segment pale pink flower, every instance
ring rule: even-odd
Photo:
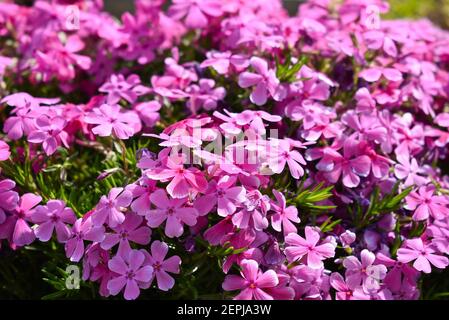
[[[418,189],[418,192],[415,191],[410,193],[406,198],[406,205],[403,207],[409,210],[414,211],[413,215],[413,219],[417,221],[426,220],[431,216],[436,219],[440,219],[445,217],[449,217],[449,208],[446,206],[449,204],[449,200],[446,196],[442,196],[434,195],[435,189],[431,186],[423,186]]]
[[[346,279],[352,283],[358,285],[362,284],[365,291],[368,292],[380,289],[380,281],[385,278],[387,272],[387,268],[382,264],[378,264],[374,265],[375,255],[371,252],[365,249],[360,253],[361,261],[360,261],[354,256],[349,256],[343,260],[343,265],[346,269]]]
[[[145,226],[142,226],[143,219],[144,218],[133,213],[129,213],[125,216],[125,220],[120,224],[112,228],[113,233],[106,233],[104,239],[101,243],[101,248],[108,250],[115,246],[115,245],[119,244],[117,254],[123,254],[128,251],[131,250],[130,241],[141,245],[145,245],[150,242],[151,234],[151,229]]]
[[[71,231],[71,238],[66,242],[65,247],[66,254],[70,261],[75,262],[80,261],[84,254],[85,248],[84,241],[99,242],[103,241],[105,234],[105,228],[102,226],[93,226],[91,217],[90,217],[86,219],[79,218],[74,224]]]
[[[125,111],[118,105],[113,105],[103,104],[86,115],[84,119],[85,123],[97,125],[92,130],[93,133],[103,137],[113,135],[119,139],[125,140],[128,139],[136,133],[141,130],[141,125],[140,120],[136,112],[132,111]]]
[[[28,141],[32,143],[41,144],[43,148],[47,155],[52,155],[62,143],[67,149],[69,146],[68,141],[69,135],[64,129],[68,123],[62,117],[58,117],[50,118],[47,116],[40,116],[36,121],[36,129],[31,132],[28,136]]]
[[[405,263],[410,263],[408,262],[414,261],[413,266],[416,270],[421,271],[425,273],[431,273],[431,264],[437,268],[444,269],[449,265],[449,261],[447,257],[435,254],[435,250],[428,245],[423,243],[423,239],[419,238],[414,239],[407,239],[404,243],[402,247],[398,249],[397,253],[398,261]]]
[[[298,228],[292,223],[299,223],[300,219],[298,216],[298,209],[294,206],[286,206],[286,200],[284,195],[280,192],[276,190],[273,190],[273,193],[277,200],[277,204],[272,204],[272,209],[275,213],[271,217],[271,222],[273,229],[279,232],[283,231],[284,237],[291,233],[296,233]]]
[[[132,193],[122,188],[112,188],[110,191],[108,196],[102,196],[99,203],[96,207],[95,211],[92,215],[92,221],[95,226],[103,225],[106,222],[110,227],[114,227],[121,223],[125,220],[125,216],[122,211],[130,205],[132,200]]]
[[[17,207],[19,200],[19,196],[17,192],[13,191],[16,185],[14,181],[7,179],[0,181],[0,225],[4,222],[6,218],[6,212],[9,212],[13,210]]]
[[[169,13],[172,18],[179,20],[185,17],[185,26],[192,28],[205,28],[207,25],[211,17],[218,17],[222,15],[223,11],[221,2],[216,0],[173,0],[173,4],[169,7]]]
[[[39,225],[35,230],[35,234],[38,239],[43,242],[49,241],[55,229],[58,242],[63,243],[69,239],[71,235],[71,231],[66,224],[74,224],[76,220],[76,217],[72,209],[65,206],[65,202],[60,200],[49,200],[45,206],[40,206],[36,208],[32,216],[32,221]]]
[[[311,268],[316,269],[323,268],[323,262],[321,261],[335,256],[335,247],[330,243],[324,243],[320,245],[317,245],[320,239],[320,234],[313,228],[308,225],[305,229],[305,239],[295,233],[291,233],[285,238],[285,242],[290,246],[286,246],[285,253],[288,260],[292,262],[297,261],[307,255],[307,265]]]
[[[180,272],[181,259],[177,256],[173,256],[166,259],[166,256],[168,252],[168,246],[166,243],[155,240],[151,245],[151,250],[150,254],[146,254],[146,262],[153,267],[153,275],[150,281],[150,285],[156,277],[156,279],[158,288],[161,290],[166,291],[170,290],[174,285],[176,280],[168,273],[179,274]]]
[[[145,254],[141,251],[145,250],[130,250],[122,256],[118,254],[108,261],[108,268],[118,275],[108,280],[107,287],[111,295],[117,295],[125,286],[124,295],[126,300],[134,300],[139,296],[140,292],[139,286],[140,288],[143,283],[149,282],[153,275],[153,267],[145,262]]]
[[[257,262],[253,260],[243,260],[240,264],[242,269],[241,276],[231,275],[226,276],[222,286],[224,290],[229,291],[242,290],[238,295],[234,297],[234,300],[274,300],[273,296],[266,292],[267,289],[274,288],[279,284],[278,276],[274,270],[269,270],[263,273],[259,270],[259,266]]]
[[[169,199],[165,191],[160,189],[151,194],[150,199],[152,204],[156,205],[156,209],[150,210],[146,216],[149,227],[155,228],[161,225],[166,220],[165,233],[169,238],[179,237],[184,233],[184,224],[191,226],[195,225],[197,221],[198,213],[195,208],[184,206],[188,199]]]
[[[2,140],[0,140],[0,161],[4,161],[8,159],[9,159],[11,153],[10,150],[9,145]]]
[[[240,186],[235,186],[237,178],[235,176],[231,177],[226,175],[221,178],[218,182],[211,181],[208,188],[203,196],[201,196],[195,201],[194,206],[198,211],[200,215],[204,215],[208,213],[216,206],[218,215],[225,217],[232,214],[236,211],[236,205],[245,201],[246,189]]]
[[[238,81],[239,87],[246,88],[256,86],[250,96],[250,101],[259,106],[263,105],[267,102],[268,94],[272,96],[275,101],[282,101],[286,96],[286,91],[277,78],[275,70],[268,68],[268,63],[264,60],[258,57],[252,57],[249,62],[256,72],[257,73],[249,72],[244,72],[240,74]]]
[[[41,202],[42,198],[40,196],[30,193],[22,195],[16,208],[12,211],[12,215],[8,216],[3,224],[0,225],[0,239],[8,239],[12,245],[21,246],[31,244],[35,240],[35,236],[34,232],[29,225],[28,222],[32,222],[33,208]]]

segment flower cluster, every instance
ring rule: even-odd
[[[48,241],[63,245],[68,260],[83,266],[83,280],[97,283],[102,297],[123,293],[124,299],[135,299],[147,290],[186,291],[186,282],[205,267],[220,285],[205,293],[240,299],[418,299],[423,275],[449,266],[449,180],[447,162],[449,155],[449,71],[449,34],[426,21],[373,20],[368,9],[374,5],[382,13],[388,12],[388,4],[381,0],[347,0],[336,3],[310,0],[300,6],[296,15],[289,17],[279,1],[249,0],[173,0],[164,12],[165,2],[137,0],[135,14],[125,13],[118,21],[102,11],[100,1],[74,0],[77,25],[67,18],[67,1],[39,0],[31,7],[0,3],[0,86],[3,133],[0,137],[0,238],[14,250]],[[77,188],[97,196],[92,203],[82,199],[75,201]],[[58,169],[50,188],[42,181]],[[65,184],[76,192],[68,196]],[[215,259],[219,263],[211,264],[205,259]]]

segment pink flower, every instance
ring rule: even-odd
[[[419,221],[428,219],[430,215],[431,216],[436,219],[440,219],[449,216],[449,208],[447,208],[449,201],[446,196],[440,196],[434,195],[435,188],[429,186],[423,186],[418,189],[418,192],[415,191],[410,193],[406,198],[406,205],[403,207],[409,210],[414,211],[413,218],[414,220]]]
[[[65,206],[65,202],[60,200],[49,200],[45,206],[40,206],[36,208],[32,216],[32,221],[40,225],[35,230],[35,234],[38,239],[43,242],[49,241],[55,229],[56,231],[58,242],[63,243],[67,241],[71,236],[71,232],[66,224],[72,224],[76,222],[76,217],[72,209]]]
[[[121,74],[117,75],[113,74],[110,78],[109,81],[102,85],[98,90],[101,92],[108,93],[107,100],[107,105],[116,105],[122,97],[131,104],[135,102],[139,96],[149,92],[149,89],[141,85],[140,84],[140,78],[134,74],[130,75],[126,78]]]
[[[346,231],[342,233],[339,237],[339,238],[341,242],[344,247],[349,247],[356,239],[356,234],[353,232],[349,230],[346,230]]]
[[[233,224],[237,227],[241,229],[254,228],[259,231],[267,228],[269,224],[268,220],[266,217],[266,215],[269,210],[271,206],[269,197],[261,194],[259,190],[254,190],[247,193],[246,199],[244,203],[244,208],[233,215],[232,220]]]
[[[38,50],[35,54],[36,64],[35,71],[42,72],[43,74],[44,81],[49,81],[56,75],[60,81],[65,81],[73,79],[76,75],[76,70],[73,66],[79,66],[81,69],[86,70],[90,68],[92,62],[89,57],[78,54],[76,53],[84,49],[84,44],[78,35],[72,35],[67,38],[67,40],[64,46],[56,36],[54,39],[50,39],[51,45],[48,47],[51,49],[45,52]]]
[[[8,144],[1,140],[0,141],[0,161],[4,161],[8,159],[9,159],[11,152],[10,154],[10,149]]]
[[[324,171],[324,176],[332,183],[336,183],[342,175],[342,181],[345,186],[349,188],[357,187],[360,183],[360,177],[366,177],[370,174],[371,160],[367,155],[358,155],[362,151],[360,148],[360,143],[349,137],[344,143],[343,156],[327,147],[327,153],[324,153],[323,158],[317,166],[318,169]]]
[[[283,231],[284,237],[291,233],[297,233],[297,227],[292,223],[299,223],[300,219],[298,216],[298,211],[296,207],[292,206],[286,207],[286,200],[284,195],[277,190],[273,190],[273,193],[277,200],[277,204],[272,204],[272,209],[275,213],[271,217],[271,222],[273,229],[279,232]]]
[[[445,257],[440,255],[435,254],[435,250],[426,244],[425,245],[420,237],[415,239],[407,239],[404,243],[402,247],[398,249],[397,253],[398,261],[405,263],[409,262],[414,261],[413,266],[416,270],[421,271],[425,273],[431,273],[431,264],[436,267],[442,269],[446,268],[449,264],[449,260]]]
[[[71,232],[72,237],[66,242],[65,247],[66,254],[69,259],[73,262],[77,262],[81,259],[84,254],[85,247],[84,242],[85,240],[93,242],[100,242],[104,240],[105,234],[105,230],[103,226],[93,226],[91,217],[90,217],[85,220],[81,218],[76,221],[73,226]]]
[[[167,181],[171,180],[166,189],[170,196],[178,199],[187,197],[190,192],[204,192],[208,185],[203,172],[196,168],[195,167],[185,168],[182,163],[182,159],[175,159],[172,157],[168,157],[166,163],[166,167],[146,171],[146,176],[155,180]]]
[[[19,200],[19,196],[17,192],[13,191],[16,185],[14,181],[7,179],[0,181],[0,225],[4,222],[6,218],[6,212],[9,212],[13,210],[17,207]]]
[[[26,93],[20,92],[7,96],[2,99],[0,103],[5,103],[14,108],[10,114],[15,114],[15,116],[11,116],[6,119],[3,130],[8,134],[8,138],[15,140],[20,139],[23,135],[27,135],[35,129],[35,118],[43,113],[39,111],[40,104],[51,105],[59,102],[60,99],[36,98]]]
[[[320,234],[308,225],[305,229],[305,239],[295,233],[290,233],[285,239],[286,244],[291,245],[285,248],[285,253],[288,260],[292,262],[300,259],[307,255],[307,265],[311,268],[316,269],[323,268],[323,259],[334,257],[335,253],[335,247],[330,243],[325,243],[317,246],[317,244],[320,239]]]
[[[225,217],[232,214],[236,211],[236,205],[245,201],[246,189],[240,186],[235,186],[236,178],[235,176],[231,177],[226,175],[220,178],[219,182],[211,181],[208,188],[203,196],[200,197],[195,201],[194,206],[198,211],[200,215],[204,215],[208,213],[216,206],[218,215]]]
[[[8,239],[12,245],[22,246],[30,244],[35,240],[35,234],[27,222],[32,222],[33,208],[41,202],[42,197],[29,193],[22,195],[16,208],[12,211],[12,215],[6,218],[5,222],[0,227],[0,239]]]
[[[211,79],[202,78],[204,79],[200,79],[198,84],[193,84],[187,87],[185,91],[189,98],[187,106],[194,115],[202,108],[205,110],[215,110],[219,101],[223,100],[226,94],[226,90],[222,87],[215,87],[215,81]]]
[[[242,290],[238,295],[234,297],[234,300],[271,300],[275,299],[265,290],[276,287],[279,283],[279,279],[275,271],[269,270],[263,273],[259,270],[259,266],[257,262],[253,260],[243,260],[240,264],[242,270],[240,274],[242,276],[231,275],[227,275],[222,286],[224,290],[229,291]]]
[[[228,74],[231,68],[232,68],[239,72],[246,68],[249,64],[248,59],[244,56],[236,54],[234,56],[230,51],[222,52],[217,52],[211,51],[206,54],[207,59],[202,62],[200,66],[202,68],[211,67],[215,70],[220,74]]]
[[[134,199],[131,206],[132,211],[138,214],[143,216],[147,214],[150,209],[150,196],[156,189],[156,181],[143,177],[139,184],[135,184],[127,186],[127,190],[132,192]]]
[[[165,233],[169,238],[180,237],[184,231],[183,223],[191,226],[196,225],[198,214],[197,210],[191,207],[185,207],[184,205],[187,201],[187,199],[169,199],[165,191],[160,189],[151,194],[150,198],[151,202],[158,208],[156,209],[150,210],[146,216],[149,227],[155,228],[161,225],[166,219]]]
[[[159,110],[160,110],[162,106],[161,105],[158,101],[149,101],[147,102],[143,102],[136,105],[135,104],[134,110],[138,113],[140,118],[145,125],[145,126],[150,128],[154,127],[157,122],[159,121],[160,117],[160,115]]]
[[[163,242],[156,240],[151,245],[151,254],[146,254],[146,260],[153,268],[153,274],[150,280],[150,285],[156,277],[158,287],[160,290],[167,291],[171,289],[174,285],[175,281],[172,276],[169,275],[169,273],[179,274],[180,270],[181,259],[177,256],[173,256],[167,259],[165,259],[169,249],[167,244]]]
[[[97,125],[92,130],[93,133],[102,137],[109,136],[113,133],[119,139],[125,140],[128,139],[136,133],[141,130],[141,124],[138,115],[133,111],[123,111],[119,105],[113,105],[103,104],[103,105],[95,109],[84,117],[84,121],[89,124]]]
[[[270,149],[271,148],[275,149],[270,151],[269,160],[268,160],[270,169],[276,174],[280,174],[284,169],[286,164],[289,166],[290,173],[293,178],[298,179],[304,175],[304,170],[301,165],[305,166],[307,164],[302,155],[297,151],[292,149],[293,146],[291,142],[287,140],[271,139]]]
[[[395,167],[394,172],[396,177],[401,180],[405,179],[403,186],[408,187],[413,185],[420,186],[426,183],[428,179],[423,176],[424,172],[423,168],[419,166],[415,158],[403,157],[398,158],[399,163]]]
[[[120,224],[126,219],[122,211],[122,210],[130,205],[132,200],[132,193],[122,188],[112,188],[110,191],[108,196],[102,196],[99,203],[96,208],[92,216],[92,221],[95,226],[103,225],[106,221],[110,227],[115,227]]]
[[[110,279],[107,284],[107,287],[111,295],[117,295],[125,286],[124,295],[126,300],[134,300],[140,295],[140,287],[151,279],[153,275],[153,267],[147,263],[145,263],[145,255],[142,251],[136,250],[130,250],[122,256],[118,254],[108,261],[108,268],[117,274],[117,276]]]
[[[173,3],[169,9],[169,13],[172,18],[179,20],[185,17],[185,26],[192,28],[205,28],[209,21],[210,17],[218,17],[223,14],[222,7],[221,3],[216,0],[173,0]]]
[[[119,244],[117,254],[123,254],[131,249],[129,242],[131,241],[138,244],[145,245],[150,242],[151,233],[151,229],[145,226],[142,226],[143,218],[133,213],[128,213],[125,217],[123,223],[112,228],[113,233],[106,233],[104,239],[101,243],[101,248],[107,250],[111,249],[115,245]]]
[[[286,90],[280,84],[279,80],[277,79],[275,70],[269,69],[266,61],[257,57],[252,57],[249,62],[256,72],[257,73],[248,72],[244,72],[240,74],[238,81],[239,87],[246,88],[256,86],[256,87],[252,92],[250,96],[250,101],[259,106],[263,105],[267,102],[268,93],[277,101],[282,101],[286,95]]]
[[[377,30],[371,30],[364,33],[363,35],[369,49],[376,50],[382,49],[384,52],[392,57],[396,57],[398,53],[397,48],[392,38],[388,36],[386,32],[381,31]]]
[[[375,259],[375,255],[371,252],[365,249],[361,252],[361,262],[354,256],[349,256],[343,260],[343,264],[346,269],[346,279],[352,283],[358,285],[362,284],[365,291],[368,292],[378,290],[380,287],[380,281],[386,277],[387,269],[383,264],[373,265]]]
[[[402,80],[403,79],[402,74],[399,70],[392,68],[373,67],[373,68],[366,69],[361,72],[360,72],[359,76],[365,80],[369,82],[377,82],[382,76],[382,75],[387,79],[393,82],[397,82]]]
[[[354,279],[346,279],[346,282],[345,280],[340,273],[336,272],[335,272],[331,274],[330,279],[330,285],[337,291],[335,296],[336,300],[354,300],[354,295],[353,297],[354,290],[360,285],[356,283],[355,284]]]
[[[47,116],[40,116],[36,121],[36,129],[29,134],[28,139],[29,142],[38,144],[42,143],[42,146],[47,155],[52,155],[57,149],[62,144],[68,148],[68,138],[69,138],[68,134],[64,129],[67,123],[62,117],[58,117],[50,118]]]

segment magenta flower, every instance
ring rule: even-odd
[[[326,243],[319,245],[317,245],[320,239],[320,234],[310,226],[305,227],[305,239],[295,233],[291,233],[285,238],[285,242],[289,245],[285,249],[285,253],[289,261],[293,262],[307,256],[307,265],[311,268],[316,269],[323,268],[323,262],[321,261],[335,256],[335,247],[330,243]]]
[[[224,290],[229,291],[242,290],[238,295],[234,297],[234,300],[274,300],[273,296],[267,293],[267,289],[274,288],[279,284],[279,280],[275,271],[269,270],[263,273],[259,270],[259,266],[257,262],[253,260],[243,260],[240,264],[242,270],[240,274],[242,276],[231,275],[227,275],[222,286]]]
[[[95,226],[103,225],[106,221],[111,228],[115,227],[120,224],[126,219],[122,211],[130,205],[132,200],[132,193],[122,188],[112,188],[107,196],[102,196],[99,203],[96,208],[92,216],[92,221]]]
[[[297,233],[297,227],[292,223],[299,223],[300,219],[298,216],[298,211],[296,207],[292,206],[286,207],[286,200],[284,195],[277,190],[273,190],[273,193],[277,200],[277,204],[272,204],[272,209],[275,213],[271,217],[271,222],[273,229],[279,232],[283,231],[284,237],[291,233]]]
[[[49,241],[55,229],[58,241],[58,242],[63,243],[67,241],[71,235],[70,227],[69,229],[66,224],[74,224],[76,220],[76,217],[72,209],[65,206],[65,202],[60,200],[49,200],[45,206],[40,206],[36,208],[32,216],[32,221],[39,225],[35,230],[35,234],[38,239],[43,242]]]
[[[410,193],[406,198],[406,205],[403,207],[409,210],[414,211],[413,219],[417,221],[426,220],[431,216],[436,219],[440,219],[449,216],[449,209],[447,206],[449,203],[449,201],[446,196],[440,196],[434,195],[435,188],[428,186],[423,186],[418,189],[418,192],[415,191]]]
[[[80,261],[84,254],[85,249],[84,242],[85,240],[93,242],[100,242],[104,240],[105,234],[105,230],[103,226],[95,226],[92,224],[92,220],[90,217],[84,220],[81,218],[76,221],[73,226],[71,232],[72,237],[66,242],[65,247],[66,254],[70,261],[75,262]]]
[[[19,196],[17,192],[13,191],[16,185],[14,181],[7,179],[0,181],[0,225],[4,222],[6,218],[6,212],[14,210],[17,206],[19,201]]]
[[[169,249],[167,244],[163,242],[156,240],[151,245],[151,254],[146,253],[146,262],[153,267],[153,273],[150,283],[150,285],[153,281],[156,277],[158,288],[163,291],[168,291],[174,286],[175,282],[174,278],[168,273],[179,274],[180,270],[181,259],[177,256],[173,256],[167,259],[166,258]]]
[[[12,245],[21,246],[31,244],[35,239],[35,234],[27,222],[32,222],[32,218],[34,210],[33,208],[40,203],[42,199],[40,196],[29,193],[22,195],[16,208],[12,211],[12,215],[8,216],[3,224],[0,225],[0,239],[7,239]]]
[[[268,68],[268,63],[264,60],[258,57],[252,57],[249,62],[256,72],[257,73],[248,72],[244,72],[240,74],[238,81],[239,87],[246,88],[256,86],[256,87],[252,92],[250,96],[250,101],[259,106],[264,105],[266,102],[269,94],[277,101],[282,101],[286,95],[286,90],[282,86],[276,76],[275,70]]]
[[[1,140],[0,141],[0,161],[4,161],[8,159],[9,159],[11,152],[10,154],[10,149],[8,144]]]
[[[378,290],[380,287],[380,281],[385,278],[387,272],[387,268],[381,264],[374,265],[375,255],[371,252],[364,248],[361,253],[361,262],[354,256],[349,256],[343,260],[343,264],[346,269],[346,274],[345,274],[347,281],[358,286],[362,284],[365,291],[368,292]]]
[[[85,123],[96,125],[92,130],[93,133],[102,137],[109,136],[113,133],[116,138],[124,140],[128,139],[141,129],[141,124],[138,115],[133,111],[123,111],[119,105],[113,105],[103,104],[86,115],[84,119]]]
[[[147,263],[145,263],[145,254],[138,250],[130,250],[122,257],[119,253],[108,262],[108,268],[117,274],[117,276],[110,279],[107,284],[107,288],[112,295],[117,295],[125,286],[124,295],[126,300],[135,300],[139,295],[142,284],[150,281],[153,275],[153,267]]]
[[[240,186],[234,186],[237,178],[225,175],[217,182],[211,181],[208,188],[203,196],[201,196],[195,201],[194,206],[198,211],[200,215],[204,215],[208,213],[216,206],[218,215],[225,217],[234,213],[237,209],[236,204],[239,204],[245,201],[246,189]]]
[[[140,84],[140,78],[134,74],[130,75],[126,78],[121,74],[116,75],[114,74],[110,77],[109,81],[102,85],[99,89],[100,92],[108,93],[107,100],[107,104],[112,106],[117,104],[120,100],[122,98],[132,104],[137,100],[138,96],[142,95],[150,91],[149,89],[141,85]]]
[[[133,213],[128,213],[125,217],[123,223],[112,228],[113,233],[106,233],[104,239],[101,243],[101,247],[106,250],[112,249],[111,248],[119,243],[119,245],[117,253],[123,255],[127,251],[131,250],[130,241],[138,244],[145,245],[150,242],[151,233],[151,229],[145,226],[142,226],[143,219],[144,218]]]
[[[197,210],[191,207],[185,207],[184,205],[187,201],[187,199],[169,199],[165,191],[160,189],[151,194],[150,199],[157,209],[150,210],[146,217],[149,226],[153,228],[159,227],[166,220],[165,233],[169,238],[180,237],[184,231],[183,223],[191,226],[196,225],[198,214]]]
[[[28,139],[29,142],[38,144],[42,144],[42,146],[47,155],[52,155],[62,143],[67,149],[69,147],[68,140],[69,137],[67,132],[63,130],[65,129],[67,122],[63,118],[59,117],[50,118],[46,116],[40,116],[36,121],[36,129],[29,134]]]
[[[172,18],[179,20],[185,17],[185,26],[192,28],[205,28],[209,21],[210,17],[220,17],[223,13],[220,1],[214,0],[173,0],[173,4],[169,7],[169,13]]]
[[[408,262],[414,261],[413,266],[416,270],[421,271],[425,273],[431,273],[431,264],[437,268],[444,269],[449,265],[449,259],[443,256],[435,254],[435,250],[428,245],[423,243],[422,238],[416,238],[414,239],[407,239],[404,243],[402,247],[398,249],[397,254],[398,261],[405,263],[410,263]]]

